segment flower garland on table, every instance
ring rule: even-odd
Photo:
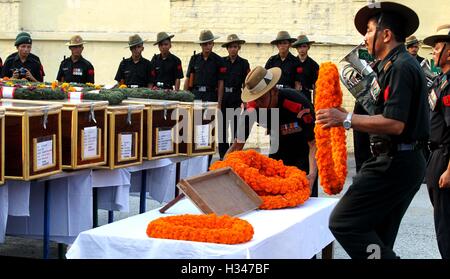
[[[207,242],[223,244],[237,244],[247,242],[252,239],[254,232],[252,225],[248,222],[244,220],[226,215],[222,216],[217,216],[216,214],[200,215],[194,215],[186,214],[177,216],[161,217],[149,223],[146,232],[149,237],[203,242]]]
[[[217,161],[211,165],[210,170],[214,170],[226,167],[230,167],[262,198],[263,202],[259,209],[276,209],[290,207],[294,207],[305,202],[309,198],[310,194],[309,182],[306,177],[306,173],[293,166],[285,166],[281,160],[275,160],[260,154],[252,150],[234,152],[228,155],[224,161]]]
[[[347,161],[346,138],[345,129],[342,127],[334,127],[330,129],[323,129],[320,125],[316,125],[314,130],[317,149],[316,156],[320,180],[320,182],[325,192],[330,195],[340,193],[344,185],[347,173]],[[324,63],[320,66],[318,79],[316,83],[315,106],[315,110],[340,107],[342,104],[342,92],[340,86],[338,69],[332,62]]]

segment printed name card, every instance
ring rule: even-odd
[[[98,157],[99,155],[98,144],[99,146],[98,132],[98,128],[95,126],[91,127],[87,127],[83,129],[83,159],[86,159]]]
[[[121,160],[125,160],[128,159],[133,158],[132,152],[133,146],[133,135],[131,134],[119,134],[120,142],[120,154]]]
[[[173,129],[171,128],[158,128],[157,131],[157,146],[156,150],[157,154],[164,153],[169,153],[173,152]]]
[[[33,140],[35,145],[35,167],[35,171],[52,167],[55,165],[54,158],[54,140],[55,140],[53,136],[48,137],[36,138]]]
[[[195,128],[195,140],[196,148],[209,148],[211,147],[210,134],[210,125],[208,124],[204,125],[197,125]]]

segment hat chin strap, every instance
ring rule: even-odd
[[[444,45],[439,56],[439,58],[437,62],[437,63],[436,67],[437,65],[439,68],[440,62],[441,60],[444,52],[447,46],[447,43],[444,43]]]
[[[375,47],[377,39],[378,39],[378,32],[381,31],[380,25],[381,25],[383,17],[383,13],[381,13],[379,18],[377,22],[376,32],[374,38],[372,51],[373,53],[372,55],[374,59],[377,59],[376,54],[376,47]]]
[[[250,93],[255,94],[259,93],[260,92],[266,88],[268,84],[272,81],[273,77],[273,76],[272,72],[268,71],[267,72],[263,79],[254,87],[249,90]]]

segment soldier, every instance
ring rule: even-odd
[[[120,85],[124,84],[130,88],[141,87],[150,87],[151,83],[151,64],[149,60],[145,59],[142,55],[144,48],[144,42],[139,35],[136,34],[129,37],[128,46],[131,52],[131,57],[127,59],[122,60],[119,66],[116,74],[115,79]]]
[[[291,37],[287,31],[281,31],[277,33],[277,38],[270,43],[277,46],[279,53],[275,55],[270,57],[266,63],[265,68],[268,69],[274,67],[279,67],[282,71],[282,75],[277,86],[280,88],[292,88],[297,90],[301,90],[301,79],[300,74],[301,68],[298,60],[289,50],[292,43],[296,41],[296,39]]]
[[[241,95],[242,102],[249,103],[246,112],[256,111],[258,124],[270,131],[271,143],[271,152],[270,157],[278,160],[282,160],[285,165],[294,166],[308,173],[308,179],[312,188],[311,196],[317,196],[317,168],[315,156],[316,150],[314,135],[314,113],[312,105],[302,94],[298,94],[296,90],[288,88],[279,88],[276,86],[282,75],[281,69],[276,67],[267,70],[262,67],[258,66],[247,75],[245,82],[245,87]],[[229,149],[230,153],[235,151],[242,150],[249,135],[254,123],[246,123],[246,118],[244,115],[239,118],[239,128],[245,127],[245,134],[238,130],[237,138]],[[262,118],[263,109],[269,109],[268,118],[276,117],[276,114],[272,116],[272,112],[278,112],[279,130],[275,130],[275,127],[271,127],[272,120],[265,123]],[[276,148],[276,141],[280,142]],[[302,144],[298,143],[306,143],[306,147]]]
[[[231,124],[227,118],[227,108],[235,109],[241,107],[242,102],[241,99],[241,93],[244,86],[245,79],[250,70],[249,61],[240,57],[238,53],[239,53],[242,44],[245,44],[245,40],[241,40],[236,34],[232,34],[227,37],[227,42],[222,45],[222,47],[227,49],[229,55],[223,58],[226,69],[226,73],[224,79],[224,94],[222,102],[222,113],[223,123],[220,127],[222,131],[223,138],[219,145],[219,152],[221,160],[231,145],[228,142],[228,129]],[[237,121],[234,116],[232,120],[234,124],[232,125],[233,129],[232,137],[233,141],[237,131]]]
[[[8,77],[16,79],[20,79],[24,78],[30,81],[35,82],[42,82],[45,74],[40,59],[36,56],[31,54],[32,42],[31,35],[25,32],[21,32],[16,38],[15,45],[18,51],[8,56],[3,67],[2,72],[2,77]]]
[[[16,35],[16,41],[19,37],[24,36],[30,37],[30,34],[26,32],[21,32]],[[33,54],[34,53],[29,53],[29,57],[34,59],[40,62],[40,61],[39,57]],[[15,52],[11,54],[5,59],[5,61],[11,57],[15,57],[18,53],[19,52]]]
[[[71,56],[65,59],[61,62],[57,76],[57,80],[61,82],[91,83],[95,83],[94,78],[94,68],[92,64],[82,56],[83,49],[85,43],[80,35],[76,35],[71,37],[69,42],[65,44],[69,47],[71,52]]]
[[[172,48],[171,39],[175,36],[169,34],[165,32],[161,32],[157,34],[157,38],[154,45],[158,45],[160,51],[160,55],[154,55],[151,61],[152,69],[151,73],[152,75],[152,79],[151,86],[164,89],[168,89],[178,91],[180,88],[180,80],[184,77],[183,73],[181,60],[170,52],[171,46]]]
[[[194,94],[196,100],[208,101],[213,102],[218,102],[218,108],[221,108],[224,89],[224,85],[223,81],[226,73],[226,68],[221,57],[212,51],[214,46],[214,42],[218,37],[214,36],[210,30],[203,30],[200,34],[198,43],[199,43],[202,49],[201,53],[191,57],[188,67],[184,88],[186,90],[191,90]]]
[[[314,90],[316,82],[318,78],[319,65],[308,55],[308,51],[309,51],[314,41],[310,41],[306,35],[299,35],[296,41],[292,45],[292,47],[297,49],[298,54],[298,58],[300,65],[299,72],[301,80],[301,91],[305,94],[309,101],[312,101],[312,94]]]
[[[375,258],[397,258],[393,248],[401,220],[414,196],[420,187],[425,173],[426,163],[422,150],[424,143],[428,139],[429,131],[428,107],[426,99],[427,86],[424,74],[416,60],[408,54],[404,46],[405,38],[415,32],[419,25],[419,18],[413,10],[401,4],[390,2],[377,2],[368,5],[359,10],[355,18],[355,27],[364,36],[369,53],[379,61],[374,68],[379,82],[373,82],[370,94],[375,115],[360,115],[345,112],[342,108],[331,108],[317,111],[316,125],[321,125],[325,128],[341,126],[369,133],[373,157],[366,161],[354,178],[348,190],[340,200],[331,214],[329,225],[331,231],[337,240],[351,257],[360,259]]]
[[[430,91],[428,99],[431,111],[431,125],[430,146],[431,154],[427,168],[427,184],[430,197],[434,210],[434,217],[435,227],[438,245],[441,256],[445,259],[450,259],[450,158],[449,154],[450,150],[450,24],[437,27],[437,34],[426,38],[424,41],[425,44],[433,47],[433,58],[437,66],[441,67],[442,73],[434,82]]]
[[[420,64],[425,58],[419,56],[418,54],[420,47],[420,43],[418,39],[414,36],[408,36],[410,37],[406,38],[405,45],[408,52],[415,58],[416,58],[419,63]]]

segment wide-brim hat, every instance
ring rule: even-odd
[[[210,42],[215,40],[219,38],[219,36],[214,36],[212,32],[209,30],[203,30],[200,32],[199,39],[199,40],[195,42],[200,44]]]
[[[245,44],[246,41],[241,39],[235,34],[231,34],[227,36],[227,40],[223,45],[222,43],[222,47],[226,48],[228,45],[232,43]]]
[[[288,41],[291,43],[292,43],[296,41],[296,39],[291,37],[289,33],[286,31],[279,31],[275,40],[271,41],[270,43],[274,45],[275,44],[279,43],[278,42],[287,40]]]
[[[398,3],[390,2],[376,2],[367,5],[360,9],[357,13],[355,17],[354,22],[356,28],[360,34],[365,35],[367,31],[367,24],[370,19],[375,16],[381,13],[391,13],[397,15],[401,18],[401,21],[404,25],[403,31],[404,31],[403,35],[407,37],[411,35],[418,29],[419,25],[419,18],[415,11],[408,7]]]
[[[129,48],[137,45],[142,44],[148,40],[145,40],[145,41],[137,34],[130,36],[128,42],[128,46],[124,48]]]
[[[159,32],[157,35],[157,37],[156,42],[152,45],[157,45],[162,42],[166,40],[168,40],[172,39],[175,35],[164,32]]]
[[[410,36],[408,37],[407,37],[405,41],[405,45],[407,48],[412,45],[417,44],[421,43],[420,42],[416,37],[417,36]]]
[[[277,67],[266,69],[260,66],[258,66],[248,73],[245,80],[245,87],[241,94],[241,98],[243,102],[250,102],[256,100],[261,97],[269,91],[276,85],[280,78],[282,73],[281,69]]]
[[[310,45],[316,42],[314,41],[310,41],[308,37],[305,35],[300,35],[296,38],[298,39],[292,44],[292,47],[296,48],[297,47],[302,46],[300,45],[306,44]]]
[[[85,43],[81,36],[77,35],[75,35],[71,37],[69,42],[65,44],[70,47],[73,46],[79,46],[85,44]]]
[[[438,27],[436,31],[436,34],[428,37],[424,39],[423,43],[430,46],[434,46],[437,42],[449,42],[450,40],[450,24],[446,24]]]

